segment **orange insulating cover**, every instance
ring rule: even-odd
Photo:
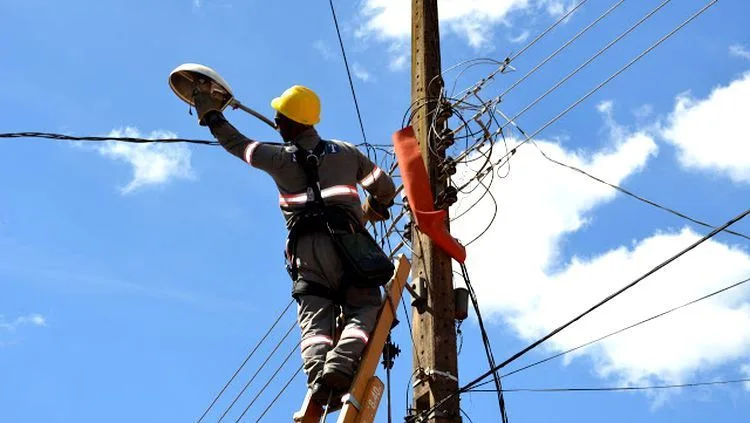
[[[449,232],[446,224],[447,210],[434,210],[434,201],[429,182],[427,171],[420,152],[419,145],[412,127],[408,126],[394,133],[392,137],[406,195],[414,217],[419,230],[430,238],[447,254],[458,262],[463,263],[467,257],[465,249]]]

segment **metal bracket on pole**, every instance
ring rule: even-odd
[[[419,277],[411,283],[406,285],[406,288],[412,297],[411,303],[412,307],[416,308],[419,314],[421,314],[425,312],[427,305],[427,297],[428,297],[426,284],[426,280],[422,277]]]

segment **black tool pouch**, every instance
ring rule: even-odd
[[[393,275],[395,268],[394,264],[383,251],[371,235],[361,224],[353,222],[351,217],[349,225],[338,225],[334,223],[343,218],[338,215],[335,219],[330,217],[328,227],[330,236],[345,267],[346,282],[357,287],[375,287],[385,285]],[[327,209],[327,215],[336,214],[332,209]],[[337,212],[341,215],[346,212]]]

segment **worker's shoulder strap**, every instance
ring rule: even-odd
[[[328,142],[324,140],[320,140],[313,150],[307,150],[295,144],[296,149],[294,153],[295,160],[302,168],[305,173],[308,197],[307,200],[307,206],[315,206],[322,207],[323,205],[319,179],[318,169],[320,161],[325,154]]]

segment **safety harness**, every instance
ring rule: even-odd
[[[307,150],[297,145],[294,154],[295,161],[302,167],[306,178],[307,200],[302,211],[296,213],[289,223],[286,257],[287,269],[294,283],[293,294],[295,298],[300,295],[316,295],[341,301],[344,288],[350,285],[361,287],[381,286],[388,282],[393,274],[394,265],[358,219],[353,214],[342,207],[334,205],[326,205],[322,197],[318,171],[321,160],[326,151],[328,142],[322,139],[313,150]],[[329,235],[344,266],[345,274],[339,290],[335,292],[315,282],[300,280],[298,271],[297,242],[301,234],[319,232]]]

